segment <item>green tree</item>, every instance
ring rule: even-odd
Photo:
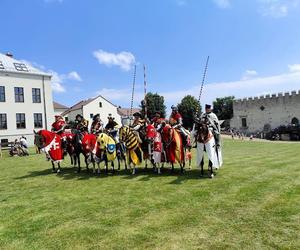
[[[228,97],[218,98],[213,102],[213,112],[217,115],[220,120],[224,120],[231,119],[233,116],[233,102],[235,98],[234,96],[226,96]]]
[[[166,113],[166,107],[164,103],[164,97],[156,93],[154,93],[148,92],[146,96],[147,110],[147,117],[151,119],[152,119],[155,113],[155,112],[159,111],[162,115],[162,117],[165,117]],[[143,117],[145,114],[145,110],[144,99],[141,103],[142,113]]]
[[[201,107],[199,103],[196,98],[190,95],[186,95],[177,106],[178,108],[179,113],[182,115],[183,121],[183,126],[186,128],[192,128],[193,126],[194,121],[194,117],[197,111],[200,112],[201,112]]]

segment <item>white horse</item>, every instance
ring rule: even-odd
[[[214,177],[214,173],[213,171],[214,169],[218,169],[222,166],[223,162],[221,149],[220,145],[217,145],[214,137],[212,132],[209,129],[206,123],[202,122],[197,122],[194,127],[192,134],[193,136],[193,140],[196,141],[197,145],[197,166],[201,168],[201,176],[203,176],[204,155],[205,150],[206,151],[209,161],[209,166],[210,173],[209,177],[212,178]]]

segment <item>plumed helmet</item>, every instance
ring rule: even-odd
[[[205,109],[211,109],[211,105],[207,104],[205,105]]]
[[[113,117],[111,113],[108,114],[108,119],[110,119],[114,120],[116,118]]]
[[[84,117],[80,114],[77,114],[75,118],[77,119],[78,117],[82,118]]]

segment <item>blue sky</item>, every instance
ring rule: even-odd
[[[12,52],[15,58],[25,60],[53,74],[53,92],[55,100],[67,105],[71,105],[80,100],[95,96],[100,93],[117,105],[129,108],[133,70],[133,65],[137,63],[137,87],[135,97],[135,107],[143,96],[143,63],[147,68],[148,91],[157,92],[165,96],[167,106],[178,103],[183,96],[187,94],[198,96],[203,69],[207,55],[211,58],[208,71],[207,80],[203,93],[202,104],[211,102],[217,97],[233,95],[238,98],[300,89],[300,0],[109,0],[0,0],[1,20],[0,53]]]

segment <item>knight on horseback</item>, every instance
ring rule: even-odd
[[[117,137],[118,133],[118,129],[120,128],[119,124],[115,121],[115,118],[111,115],[113,114],[109,114],[107,118],[108,118],[108,122],[105,127],[105,129],[110,136],[112,136],[116,143],[118,143],[118,139]]]
[[[162,119],[161,112],[157,111],[156,110],[154,118],[151,121],[151,122],[154,126],[158,132],[161,132],[162,127],[164,122],[165,122],[165,120],[163,117]]]
[[[99,135],[99,134],[103,132],[103,128],[104,124],[101,119],[100,116],[100,114],[97,114],[93,116],[93,122],[92,122],[90,130],[91,134]]]
[[[134,119],[133,124],[130,126],[132,130],[133,130],[135,134],[138,139],[139,143],[142,143],[142,140],[140,134],[142,130],[145,126],[145,120],[142,119],[142,116],[140,112],[135,112],[133,115]]]
[[[88,131],[88,126],[89,122],[85,119],[83,117],[81,114],[77,114],[75,120],[75,127],[74,125],[75,130],[76,140],[81,144],[84,133],[85,135]]]
[[[217,146],[220,147],[220,142],[221,144],[220,137],[220,131],[221,133],[220,123],[218,118],[216,114],[212,112],[212,110],[211,105],[207,104],[205,106],[205,113],[202,114],[200,118],[203,121],[207,123],[209,130],[213,133],[216,143]]]
[[[66,141],[66,137],[64,136],[64,132],[67,124],[66,123],[61,115],[55,115],[55,121],[52,125],[51,131],[59,135],[62,139],[61,138],[62,143],[62,147],[64,152],[65,155],[66,153],[66,146],[67,148]]]
[[[182,125],[183,125],[182,119],[182,115],[178,112],[178,110],[177,106],[173,105],[171,106],[172,112],[169,121],[171,125],[174,129],[177,129],[179,133],[180,133],[183,140],[184,144],[187,144],[189,134],[187,132]]]

